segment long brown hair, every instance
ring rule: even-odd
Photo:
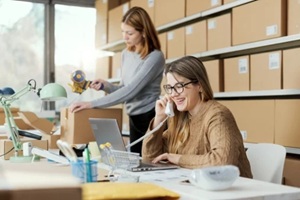
[[[161,50],[161,47],[157,32],[150,17],[146,11],[143,8],[139,7],[132,7],[132,8],[128,10],[125,14],[122,19],[122,23],[124,23],[132,27],[143,35],[142,46],[140,52],[138,52],[141,56],[141,58],[144,58],[150,53],[154,50]],[[133,46],[128,47],[126,48],[130,51],[135,51],[135,47]]]
[[[205,67],[201,61],[201,60],[195,57],[191,56],[186,56],[170,63],[165,65],[165,74],[170,73],[178,75],[186,78],[192,81],[194,81],[201,86],[201,90],[199,94],[201,101],[207,101],[213,99],[213,92],[209,80]],[[179,149],[183,146],[189,137],[190,133],[189,134],[189,129],[190,117],[188,111],[180,112],[174,108],[175,116],[169,119],[169,126],[168,130],[171,134],[169,139],[170,143],[168,151],[171,153],[177,153]]]

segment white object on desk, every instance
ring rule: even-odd
[[[31,152],[33,156],[37,155],[48,159],[55,162],[67,165],[71,164],[70,163],[68,159],[66,157],[62,156],[59,155],[43,149],[35,147],[33,147]]]
[[[300,200],[300,188],[276,184],[247,178],[239,177],[237,179],[228,189],[219,191],[211,191],[202,189],[191,184],[186,182],[190,175],[192,170],[180,168],[181,169],[154,171],[138,172],[138,174],[140,177],[140,182],[148,182],[153,183],[178,193],[181,195],[180,200],[225,200],[223,199],[232,200]],[[137,172],[131,172],[132,173],[137,173]]]
[[[191,175],[189,179],[190,183],[191,183],[196,186],[206,190],[224,190],[229,188],[239,176],[240,175],[240,171],[239,170],[236,166],[231,165],[227,165],[225,166],[218,166],[208,167],[197,169],[192,170]]]

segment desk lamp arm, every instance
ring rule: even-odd
[[[22,89],[14,94],[9,96],[4,96],[0,97],[0,100],[1,104],[3,107],[5,115],[7,127],[9,133],[14,146],[16,156],[18,153],[18,151],[22,150],[22,145],[19,137],[18,130],[17,126],[16,125],[12,114],[10,108],[11,103],[18,99],[32,90],[35,90],[36,88],[36,84],[35,80],[31,79],[32,80],[29,80],[27,85]]]

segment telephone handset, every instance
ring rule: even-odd
[[[169,117],[173,117],[174,115],[173,107],[173,103],[167,102],[166,108],[165,110],[165,114],[168,116],[161,122],[159,122],[161,123],[150,131],[148,132],[143,136],[131,143],[126,146],[126,148],[128,151],[130,147],[136,144],[145,138],[152,134],[160,128],[165,122]]]
[[[165,114],[169,117],[173,117],[174,115],[173,107],[173,103],[169,102],[168,101],[166,105]]]

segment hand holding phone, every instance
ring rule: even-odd
[[[165,114],[169,117],[173,117],[174,115],[173,107],[173,103],[169,102],[168,101],[166,105]]]

